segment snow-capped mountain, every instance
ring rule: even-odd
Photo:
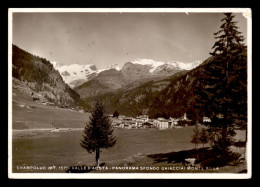
[[[90,80],[77,87],[74,89],[82,98],[91,97],[103,94],[109,92],[113,92],[119,89],[127,90],[132,89],[140,85],[153,80],[162,80],[167,77],[172,76],[176,73],[185,70],[190,70],[198,66],[198,65],[202,63],[198,61],[190,63],[178,62],[169,62],[167,63],[159,61],[155,61],[151,59],[138,59],[130,62],[126,62],[121,69],[116,65],[112,65],[107,68],[107,71],[104,70]]]
[[[107,69],[117,69],[115,70],[120,71],[120,66],[119,66],[116,64],[112,64],[108,66]]]
[[[190,70],[200,65],[202,62],[198,61],[187,63],[175,61],[171,62],[167,62],[157,61],[150,59],[137,59],[130,62],[125,63],[122,69],[116,64],[110,64],[107,68],[99,69],[93,64],[88,64],[82,65],[76,64],[66,65],[62,65],[55,61],[51,62],[54,68],[59,71],[65,83],[66,83],[72,88],[78,87],[84,83],[95,78],[96,79],[100,80],[103,76],[112,72],[107,70],[115,69],[118,73],[114,72],[116,75],[121,72],[124,77],[124,82],[131,82],[141,78],[151,77],[157,76],[161,77],[168,76],[172,75],[182,70]],[[102,72],[107,72],[106,74],[98,75]]]
[[[167,63],[159,61],[155,61],[151,59],[138,59],[131,62],[132,64],[136,64],[146,66],[150,66],[151,68],[149,70],[150,73],[157,72],[164,68],[170,69],[181,70],[190,70],[195,68],[201,64],[202,63],[201,61],[189,62],[178,62],[180,61],[167,62]]]
[[[93,64],[87,64],[83,65],[77,64],[66,65],[62,65],[55,61],[54,61],[52,62],[51,62],[54,68],[54,69],[58,70],[62,77],[65,83],[66,83],[72,88],[73,88],[89,80],[90,80],[97,75],[102,72],[111,69],[115,69],[119,71],[121,69],[120,68],[117,64],[113,64],[107,67],[108,68],[100,69],[98,70],[96,66]]]

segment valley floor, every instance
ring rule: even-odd
[[[246,170],[245,162],[237,166],[227,166],[220,168],[201,169],[185,167],[178,157],[183,154],[187,156],[194,150],[194,144],[190,143],[193,127],[186,127],[181,129],[170,129],[162,131],[154,129],[116,129],[115,134],[118,139],[116,144],[113,148],[101,150],[101,165],[106,168],[91,171],[91,172],[106,173],[143,173],[150,172],[154,173],[161,172],[169,173],[204,172],[218,172],[238,173]],[[95,166],[95,154],[88,154],[80,145],[82,131],[79,129],[71,130],[65,130],[58,132],[51,132],[51,130],[39,130],[35,131],[31,130],[13,130],[13,142],[12,146],[13,154],[13,172],[31,172],[35,173],[48,172],[66,172],[72,166],[78,166],[73,168],[71,172],[86,172],[86,169],[82,171],[82,166]],[[237,139],[243,139],[244,135],[244,130],[237,134]],[[244,148],[240,148],[235,151],[244,153]],[[138,167],[138,169],[129,169],[129,167]],[[46,169],[50,167],[55,167],[55,169]],[[199,149],[203,149],[201,144]],[[45,170],[40,168],[45,166]]]
[[[46,106],[33,102],[30,96],[21,93],[14,89],[13,92],[13,109],[12,113],[13,117],[12,132],[12,168],[14,173],[63,173],[73,166],[80,167],[73,170],[79,172],[87,172],[80,170],[82,166],[91,166],[95,165],[95,155],[87,153],[80,145],[83,129],[89,119],[89,113],[82,113],[59,108],[52,106]],[[242,163],[236,166],[226,166],[218,169],[214,168],[204,170],[193,168],[187,169],[178,158],[179,152],[184,152],[187,157],[194,148],[194,144],[190,143],[194,127],[190,126],[178,129],[169,129],[161,131],[157,129],[115,129],[115,136],[119,139],[113,148],[101,150],[101,165],[108,169],[94,170],[90,172],[121,173],[155,173],[159,172],[174,173],[204,172],[231,173],[246,172],[246,162]],[[245,131],[237,131],[236,139],[245,141]],[[244,148],[233,147],[235,151],[240,152],[243,156]],[[138,167],[138,169],[129,169],[129,167]],[[203,148],[201,144],[199,148]]]

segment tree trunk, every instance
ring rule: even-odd
[[[99,162],[100,152],[100,148],[96,148],[96,167],[99,167]]]

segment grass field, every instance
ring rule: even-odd
[[[82,137],[82,131],[78,130],[79,131],[74,131],[44,134],[35,136],[18,136],[14,134],[13,143],[13,172],[45,172],[47,171],[31,170],[21,170],[17,169],[17,166],[63,166],[88,165],[94,165],[95,161],[95,154],[88,154],[80,145],[80,141]],[[123,162],[127,162],[136,156],[161,153],[169,153],[169,152],[193,149],[195,145],[190,143],[193,127],[187,127],[180,129],[170,129],[166,130],[148,129],[115,129],[115,134],[118,138],[116,145],[112,148],[102,150],[100,161],[116,165]],[[63,172],[66,170],[58,170],[57,172]],[[244,133],[240,133],[241,136]]]
[[[82,113],[75,111],[69,111],[69,110],[52,106],[48,106],[38,103],[32,101],[32,97],[23,93],[19,90],[13,88],[13,100],[12,109],[13,125],[12,129],[28,129],[49,128],[53,128],[52,124],[58,128],[83,128],[89,119],[89,113]],[[33,107],[35,109],[27,108],[29,107]]]
[[[16,171],[16,166],[26,165],[49,166],[54,165],[59,166],[67,166],[83,164],[94,164],[95,159],[95,155],[87,153],[80,145],[81,135],[81,131],[76,131],[72,132],[63,132],[45,136],[22,137],[13,139],[13,157],[14,171]],[[194,146],[190,141],[192,130],[191,126],[186,128],[180,129],[163,130],[163,131],[152,129],[115,129],[115,135],[119,138],[114,148],[102,150],[101,157],[101,161],[107,161],[120,160],[138,154],[138,153],[143,154],[161,153],[181,150],[193,148]]]
[[[95,165],[95,154],[89,154],[79,145],[82,138],[82,130],[76,128],[83,128],[89,119],[89,114],[76,112],[49,106],[46,106],[33,102],[31,97],[27,95],[19,93],[19,90],[13,90],[13,130],[12,153],[12,164],[13,172],[34,172],[38,173],[45,172],[65,172],[68,166]],[[190,143],[191,137],[193,133],[193,127],[186,127],[179,129],[169,129],[165,130],[151,129],[115,129],[114,135],[119,139],[113,148],[102,150],[100,160],[108,166],[142,166],[183,166],[179,163],[157,162],[158,158],[176,154],[181,151],[194,149],[194,144]],[[55,123],[55,127],[62,128],[70,128],[56,133],[50,131],[52,127],[51,122]],[[244,141],[245,131],[238,131],[237,139]],[[229,171],[239,172],[243,168],[234,169],[234,167],[230,168],[225,168],[225,172]],[[56,166],[55,169],[47,170],[42,168],[47,167]],[[35,110],[23,106],[36,106]],[[35,166],[31,168],[23,169],[27,166]],[[114,171],[106,171],[109,172],[116,172]],[[34,131],[33,129],[39,129]]]

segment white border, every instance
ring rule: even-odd
[[[25,179],[95,179],[247,179],[251,178],[252,174],[252,104],[252,14],[250,8],[129,8],[60,8],[10,8],[8,11],[8,97],[8,167],[8,178]],[[70,173],[66,173],[62,174],[58,173],[13,173],[12,170],[12,27],[13,13],[17,12],[29,13],[36,12],[86,12],[106,12],[110,13],[114,12],[121,13],[135,13],[139,12],[148,13],[159,13],[163,12],[176,13],[220,13],[225,12],[242,13],[247,19],[247,35],[248,57],[248,136],[246,160],[247,160],[247,168],[248,172],[244,174],[216,173],[155,173],[91,173],[78,174]]]

